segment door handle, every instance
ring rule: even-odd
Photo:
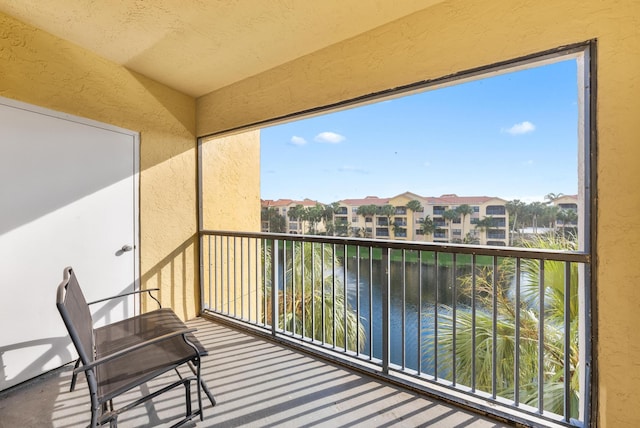
[[[129,245],[126,245],[126,244],[121,247],[121,251],[124,252],[132,251],[133,249],[133,247]]]

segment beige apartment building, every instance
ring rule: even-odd
[[[479,196],[460,196],[449,194],[438,197],[426,197],[410,192],[405,192],[389,198],[370,196],[359,199],[347,199],[341,200],[333,215],[334,230],[336,235],[367,238],[449,243],[472,243],[487,245],[505,246],[509,244],[508,226],[509,222],[508,213],[505,207],[506,201],[497,197]],[[308,208],[316,206],[319,202],[308,199],[301,201],[286,199],[262,200],[262,209],[273,208],[286,219],[286,233],[295,234],[309,234],[309,222],[290,218],[289,211],[298,205]],[[452,213],[461,205],[469,205],[469,213],[455,217]],[[327,231],[327,223],[322,220],[315,225],[316,233],[323,234]],[[433,221],[434,231],[424,231],[423,225],[425,218]],[[270,232],[269,222],[263,219],[262,232]],[[379,208],[390,205],[387,212],[381,213]],[[378,211],[374,209],[361,211],[360,207],[376,207]],[[416,210],[411,209],[412,201],[417,201]],[[492,219],[490,225],[480,220]]]
[[[315,207],[320,202],[304,198],[304,200],[281,199],[275,200],[261,200],[262,210],[272,208],[278,211],[276,212],[285,218],[285,232],[291,234],[303,234],[307,233],[306,227],[307,227],[306,223],[303,219],[293,218],[290,217],[289,211],[299,205],[305,208]],[[264,218],[262,218],[261,223],[262,232],[277,232],[270,229],[270,222]],[[326,230],[324,222],[320,222],[316,228],[317,233],[322,233]]]

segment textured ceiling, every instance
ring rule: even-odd
[[[66,40],[70,41],[110,60],[188,94],[197,97],[336,43],[430,6],[444,0],[157,0],[0,0],[0,11]]]

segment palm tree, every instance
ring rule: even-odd
[[[446,209],[442,214],[442,216],[447,222],[449,230],[449,240],[451,241],[452,235],[451,237],[452,222],[460,217],[459,213],[454,209]]]
[[[361,216],[365,219],[365,237],[371,237],[367,231],[366,233],[367,227],[367,218],[370,218],[373,224],[373,219],[377,212],[377,206],[372,204],[367,205],[359,206],[357,210],[357,214]],[[372,224],[371,229],[374,228]]]
[[[435,230],[435,225],[433,221],[428,214],[421,221],[420,225],[420,229],[421,231],[425,236],[433,234]]]
[[[517,200],[508,201],[505,206],[509,214],[509,220],[511,224],[511,231],[510,236],[509,245],[514,245],[514,241],[513,237],[516,233],[518,222],[518,216],[522,217],[526,206],[524,202]]]
[[[326,234],[329,235],[335,235],[335,214],[340,206],[340,202],[332,202],[331,204],[325,205],[322,214],[322,218],[325,222]]]
[[[378,206],[377,208],[376,215],[384,217],[388,218],[387,219],[387,226],[390,227],[391,225],[391,217],[395,214],[396,210],[395,207],[389,204],[384,204],[386,205]]]
[[[296,221],[300,222],[299,229],[300,233],[304,234],[304,229],[303,225],[306,215],[304,206],[298,203],[297,205],[289,209],[287,213],[288,216],[291,221]]]
[[[462,204],[456,208],[456,212],[460,215],[462,223],[462,236],[465,236],[464,232],[465,224],[465,219],[468,214],[469,216],[473,214],[474,210],[470,205],[466,204]]]
[[[544,199],[548,201],[547,204],[550,204],[564,195],[563,193],[549,193],[545,195]]]
[[[573,224],[578,221],[578,216],[577,212],[571,209],[560,209],[556,215],[556,219],[562,223],[562,236],[565,237],[567,233],[567,227],[574,228]]]
[[[497,276],[492,266],[479,266],[474,279],[471,275],[460,279],[459,294],[470,301],[474,283],[476,307],[475,316],[469,308],[458,304],[454,326],[453,309],[445,305],[439,305],[438,335],[434,335],[433,328],[426,328],[423,332],[427,345],[423,349],[434,349],[436,337],[438,350],[439,374],[450,378],[455,361],[456,382],[463,385],[472,385],[472,367],[476,367],[475,380],[476,389],[491,393],[494,368],[497,394],[508,399],[514,398],[515,336],[516,319],[519,319],[519,364],[520,402],[536,407],[538,400],[538,377],[541,369],[544,380],[544,409],[559,414],[563,414],[564,382],[570,382],[571,417],[577,417],[579,384],[578,311],[578,266],[574,262],[570,267],[569,326],[569,379],[564,379],[565,302],[564,283],[565,263],[550,261],[544,262],[544,367],[538,368],[540,304],[540,262],[532,259],[522,259],[520,306],[516,307],[514,294],[511,289],[515,272],[513,260],[505,258],[498,266]],[[548,235],[535,237],[524,245],[533,248],[577,250],[576,242]],[[493,301],[495,297],[496,304],[496,367],[493,367]],[[425,367],[433,367],[435,356],[425,352],[422,357]],[[471,347],[475,325],[475,350]]]
[[[494,221],[492,216],[487,216],[477,222],[475,226],[475,229],[480,231],[482,233],[487,233],[494,228]]]
[[[318,203],[315,206],[306,208],[305,211],[305,217],[309,224],[309,233],[313,234],[317,234],[316,225],[322,220],[325,210],[324,206]]]
[[[286,232],[286,220],[279,212],[277,208],[273,207],[263,207],[261,213],[261,221],[268,222],[268,231],[275,233],[282,233]]]
[[[414,199],[414,200],[409,201],[406,205],[407,209],[408,209],[412,212],[410,226],[411,227],[412,235],[415,227],[415,213],[424,211],[424,208],[420,201]]]
[[[540,202],[533,202],[528,205],[527,209],[532,218],[533,234],[537,233],[538,221],[538,217],[543,216],[545,211],[546,206]]]
[[[284,277],[278,291],[278,328],[338,347],[345,347],[351,351],[363,350],[366,338],[364,328],[348,301],[342,276],[333,277],[333,271],[339,271],[342,264],[333,252],[333,246],[307,242],[291,242],[290,246],[292,257],[284,261]],[[267,284],[267,299],[265,311],[265,322],[269,323],[273,322],[271,273],[272,265],[272,246],[266,245],[263,250],[265,254],[264,258],[267,269],[265,280]]]

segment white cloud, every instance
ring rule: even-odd
[[[422,164],[426,167],[430,167],[431,165],[432,164],[428,161],[427,161]]]
[[[523,161],[522,164],[522,165],[526,166],[535,164],[534,163],[534,161],[530,159],[530,160]]]
[[[507,129],[503,129],[502,132],[505,132],[511,135],[520,135],[528,133],[533,132],[536,128],[534,124],[528,121],[523,122],[514,124],[513,126]]]
[[[347,138],[341,135],[333,132],[325,131],[327,132],[322,132],[315,137],[314,139],[316,142],[333,144],[337,144],[345,140]]]
[[[290,143],[293,145],[301,146],[307,144],[307,142],[303,137],[295,136],[295,135],[290,139]]]

